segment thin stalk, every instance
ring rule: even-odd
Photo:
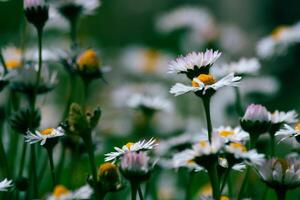
[[[235,103],[236,111],[239,116],[242,116],[243,114],[243,109],[242,104],[240,91],[238,87],[236,87],[234,88],[236,100]]]
[[[137,190],[138,187],[136,183],[132,181],[131,182],[131,200],[136,200],[137,192],[138,188]]]
[[[220,189],[219,178],[217,172],[217,165],[215,162],[212,167],[209,169],[207,169],[208,173],[210,179],[213,192],[213,198],[217,200],[221,199],[220,198]]]
[[[4,74],[7,74],[8,72],[5,60],[2,53],[2,49],[0,47],[0,61],[2,65],[4,70]]]
[[[208,139],[211,145],[212,130],[212,126],[210,112],[210,97],[204,97],[202,98],[203,104],[205,111],[207,126],[208,135]]]
[[[33,193],[33,199],[38,198],[38,189],[37,174],[36,163],[36,159],[35,144],[32,144],[31,147],[31,169],[32,177]]]
[[[225,172],[221,186],[220,191],[221,194],[224,189],[227,181],[228,180],[231,168],[230,166],[230,168],[228,167]]]
[[[59,182],[62,171],[63,171],[65,158],[66,150],[65,146],[63,146],[62,149],[60,158],[57,169],[58,169],[57,177],[58,181]]]
[[[269,133],[270,137],[270,155],[272,158],[275,154],[275,135],[273,133]]]
[[[39,85],[41,77],[42,65],[42,36],[43,30],[42,28],[38,28],[37,30],[38,36],[38,56],[39,54],[38,63],[38,70],[36,80],[34,93],[32,99],[33,97],[32,103],[33,109],[35,106],[36,101]],[[33,110],[34,112],[34,109]]]
[[[9,169],[7,159],[5,152],[5,150],[2,142],[2,138],[0,135],[0,155],[1,167],[4,174],[3,175],[10,177]]]
[[[193,181],[194,174],[195,173],[191,172],[189,173],[188,174],[188,178],[186,188],[185,198],[186,200],[190,200],[192,196],[191,192],[191,188]]]
[[[237,200],[241,200],[246,189],[250,172],[250,170],[249,166],[247,166],[246,173],[245,175],[240,189],[239,192],[237,199]]]
[[[97,184],[97,176],[96,165],[94,153],[93,146],[91,139],[91,133],[89,133],[87,137],[84,141],[85,144],[88,152],[89,159],[91,171],[92,172],[93,184],[95,191],[96,199],[99,195],[98,194],[97,186],[96,188]]]
[[[18,177],[20,177],[24,174],[23,173],[25,162],[26,155],[27,149],[27,143],[24,142],[23,144],[21,157],[20,164],[19,163],[20,167],[18,173]]]
[[[228,194],[230,198],[231,196],[232,198],[233,194],[232,188],[233,190],[232,185],[232,179],[230,174],[229,172],[227,181],[228,183]],[[221,193],[222,195],[222,192]]]
[[[285,200],[286,196],[286,190],[284,189],[275,189],[275,190],[277,197],[278,200]]]
[[[75,49],[77,45],[77,20],[78,22],[77,18],[73,18],[75,19],[70,20],[70,31],[71,47],[73,49]]]
[[[144,198],[142,192],[141,187],[139,184],[137,188],[138,192],[138,193],[140,200],[144,200]]]
[[[55,188],[56,184],[55,171],[53,159],[53,149],[49,148],[47,148],[48,158],[49,158],[49,162],[51,173],[52,181],[53,185],[53,189]]]

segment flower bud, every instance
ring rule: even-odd
[[[44,1],[46,0],[24,0],[24,9],[25,15],[28,21],[38,28],[38,29],[42,29],[44,26],[49,17],[49,9],[48,4]]]
[[[99,166],[98,171],[98,181],[100,189],[103,192],[111,192],[119,190],[121,187],[120,175],[117,167],[115,164],[108,162],[105,163]]]
[[[250,138],[258,138],[260,134],[264,133],[268,131],[270,126],[270,122],[268,112],[266,108],[264,107],[265,106],[252,104],[248,106],[244,116],[243,117],[240,121],[241,126],[243,130],[249,133],[250,133]]]

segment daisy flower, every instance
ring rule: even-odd
[[[232,142],[225,146],[225,152],[233,155],[235,159],[239,160],[240,159],[244,161],[246,163],[250,165],[260,165],[263,163],[264,159],[264,155],[262,154],[258,154],[257,151],[252,149],[253,150],[248,151],[244,144],[243,144],[239,142]],[[234,162],[235,164],[235,161]]]
[[[22,63],[22,51],[14,46],[8,46],[4,48],[3,47],[2,52],[5,63],[6,66],[8,70],[12,70],[21,67]],[[0,62],[1,69],[1,71],[3,67],[1,63]]]
[[[239,61],[226,64],[219,68],[220,69],[215,70],[218,74],[222,75],[222,76],[226,74],[233,73],[240,75],[252,75],[257,74],[261,67],[261,65],[258,60],[257,58],[248,58],[250,59],[245,58],[241,58]]]
[[[129,142],[121,148],[117,147],[115,147],[113,148],[117,151],[116,152],[112,152],[105,154],[105,162],[111,161],[115,161],[119,158],[123,156],[125,153],[130,152],[135,152],[151,150],[155,148],[158,144],[157,144],[155,139],[153,138],[152,138],[148,141],[144,140],[136,142],[136,143]]]
[[[173,106],[171,102],[168,100],[158,96],[152,96],[144,94],[135,94],[131,96],[131,97],[128,101],[128,106],[135,109],[141,108],[142,109],[148,109],[158,111],[162,110],[163,111],[169,111],[171,110]]]
[[[32,132],[28,130],[25,136],[25,142],[27,142],[31,144],[37,143],[38,142],[42,142],[39,144],[43,145],[45,144],[47,139],[49,139],[59,137],[64,135],[64,131],[61,126],[57,128],[49,128],[39,131],[36,130],[35,133],[32,133]]]
[[[269,111],[269,117],[273,125],[274,124],[282,123],[286,123],[288,124],[297,122],[298,113],[295,111],[294,110],[286,112],[276,110],[275,112],[271,113]]]
[[[13,180],[4,179],[4,180],[0,182],[0,191],[6,191],[13,186],[12,181]]]
[[[230,86],[237,87],[239,82],[242,78],[238,76],[234,76],[234,73],[231,73],[223,78],[217,81],[216,81],[212,75],[208,74],[200,74],[197,78],[193,78],[191,86],[186,85],[181,83],[177,83],[170,89],[170,93],[175,95],[176,96],[182,95],[189,92],[193,92],[197,94],[198,95],[205,95],[208,91],[212,91],[213,93],[219,89],[225,86]]]
[[[258,55],[263,58],[267,58],[277,54],[281,54],[285,52],[283,51],[288,48],[291,45],[300,42],[300,35],[299,37],[300,29],[300,24],[299,22],[294,25],[290,26],[280,26],[274,29],[270,35],[263,38],[258,42],[256,50]]]
[[[280,142],[286,139],[291,137],[295,137],[297,140],[297,142],[300,135],[300,123],[298,123],[293,127],[287,124],[284,124],[284,127],[277,132],[276,131],[275,136],[280,136],[284,137],[278,142]]]
[[[214,64],[217,59],[222,55],[219,51],[207,50],[204,52],[194,52],[190,53],[185,56],[181,56],[177,58],[177,59],[170,62],[169,67],[169,73],[180,73],[187,74],[187,76],[191,79],[197,76],[197,72],[206,71],[208,70],[210,66]]]
[[[261,179],[270,187],[276,190],[281,189],[285,190],[292,189],[296,188],[296,187],[300,186],[300,162],[299,158],[294,158],[289,156],[285,159],[278,158],[274,158],[267,160],[261,165],[256,168],[256,170]]]
[[[53,193],[46,199],[49,200],[60,200],[79,199],[90,199],[93,193],[93,192],[92,188],[88,185],[83,186],[78,189],[74,191],[72,191],[68,190],[65,186],[61,185],[57,185],[54,189]]]
[[[233,128],[228,126],[226,127],[221,126],[213,131],[220,135],[220,137],[224,138],[226,142],[232,141],[230,142],[239,141],[244,141],[249,139],[249,134],[241,129],[241,127],[237,127]]]
[[[167,73],[167,69],[168,63],[171,58],[171,57],[168,53],[155,49],[145,47],[133,46],[134,47],[129,47],[122,51],[121,58],[120,56],[120,61],[121,65],[125,67],[128,72],[135,75],[152,75],[163,76]]]
[[[76,18],[80,14],[88,15],[92,15],[97,8],[100,7],[101,3],[101,1],[99,0],[88,0],[90,1],[82,0],[62,0],[64,1],[58,0],[50,0],[53,2],[64,17],[69,18],[71,19],[75,14]],[[73,12],[72,14],[70,13]]]

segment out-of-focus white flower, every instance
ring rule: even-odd
[[[217,26],[214,19],[207,9],[201,8],[192,7],[185,6],[187,7],[181,7],[167,13],[159,17],[156,23],[157,31],[164,33],[168,33],[177,30],[186,28],[188,31],[183,37],[181,41],[183,48],[189,46],[190,44],[198,48],[217,38],[218,34],[219,34]]]
[[[275,112],[271,113],[269,111],[269,117],[273,125],[274,124],[282,123],[286,123],[288,124],[297,122],[298,113],[297,112],[293,110],[286,112],[276,110]]]
[[[37,7],[42,7],[47,5],[45,1],[46,0],[24,0],[24,8],[26,9],[30,9],[32,8],[37,9]]]
[[[143,47],[130,47],[125,49],[121,55],[120,61],[123,68],[123,65],[130,73],[138,75],[145,74],[149,75],[166,76],[167,70],[168,62],[171,58],[171,56],[167,53],[159,50]]]
[[[299,22],[294,25],[290,26],[280,26],[273,30],[273,31],[270,36],[267,36],[259,41],[257,45],[257,53],[260,57],[265,58],[267,58],[277,54],[282,54],[286,48],[293,44],[298,43],[300,42],[300,24]]]
[[[299,158],[287,157],[286,159],[274,158],[267,160],[261,165],[257,167],[257,172],[261,178],[268,186],[273,188],[276,189],[283,189],[287,190],[289,189],[293,189],[299,186],[300,186],[300,162]]]
[[[0,191],[9,191],[7,190],[13,186],[12,180],[4,179],[4,180],[0,182]]]
[[[228,75],[217,81],[216,82],[214,78],[212,75],[202,74],[192,80],[192,86],[185,85],[181,83],[177,83],[170,89],[170,93],[175,95],[176,96],[182,95],[189,92],[199,92],[203,94],[204,96],[208,90],[212,89],[211,90],[215,91],[225,86],[228,86],[237,87],[239,82],[242,78],[238,76],[236,76],[232,73]]]
[[[53,193],[46,199],[49,200],[63,200],[82,199],[90,199],[93,193],[93,192],[92,188],[88,185],[85,185],[74,191],[72,191],[68,190],[65,186],[61,185],[57,185],[54,189]]]
[[[246,163],[250,165],[261,165],[264,161],[264,154],[258,154],[256,150],[252,150],[248,151],[244,144],[243,144],[239,142],[232,142],[225,146],[225,152],[229,153],[233,155],[234,155],[235,159],[241,159]]]
[[[258,60],[255,58],[245,59],[247,58],[241,58],[239,61],[230,63],[224,65],[218,69],[214,70],[223,77],[225,74],[234,73],[240,75],[250,75],[257,74],[257,73],[261,67],[261,66]]]
[[[101,1],[99,0],[88,0],[90,1],[82,0],[50,0],[57,6],[59,10],[66,9],[76,9],[76,11],[78,11],[84,14],[85,15],[92,15],[97,8],[101,5]]]
[[[43,145],[45,144],[47,139],[49,139],[59,137],[64,135],[64,130],[60,127],[56,128],[48,128],[41,131],[35,131],[35,133],[30,132],[32,131],[27,131],[26,135],[25,136],[25,142],[27,142],[31,144],[37,143],[38,142],[42,142],[39,144]]]
[[[282,141],[288,138],[292,137],[296,137],[300,136],[300,123],[298,123],[294,126],[296,127],[293,127],[287,124],[284,124],[284,127],[277,132],[276,131],[275,136],[280,136],[284,137],[279,141]]]
[[[55,30],[66,31],[69,29],[69,26],[65,18],[62,17],[56,9],[50,6],[49,9],[49,19],[45,27],[47,29]]]
[[[239,127],[237,127],[233,128],[228,126],[226,127],[221,126],[213,131],[220,135],[220,137],[224,138],[226,142],[232,142],[245,141],[249,139],[249,134],[244,131]]]
[[[3,57],[5,61],[5,64],[8,70],[12,70],[21,67],[22,63],[22,51],[14,46],[8,46],[2,49],[2,51]],[[0,70],[3,70],[3,67],[1,63],[0,64],[1,68]]]
[[[162,110],[163,111],[169,111],[171,110],[173,106],[171,102],[168,100],[157,96],[151,97],[153,96],[138,94],[134,94],[128,101],[128,106],[135,109],[139,108],[144,109],[142,108],[149,109],[158,111]]]
[[[125,154],[126,152],[130,152],[145,151],[154,149],[158,144],[157,144],[155,139],[152,138],[148,141],[144,140],[134,143],[130,142],[125,145],[122,148],[116,147],[113,148],[117,151],[116,152],[112,152],[105,154],[105,162],[112,161],[114,161]]]
[[[214,63],[221,55],[220,51],[207,50],[204,52],[194,52],[190,53],[185,56],[178,57],[177,59],[170,62],[169,67],[169,73],[187,73],[190,71],[198,70],[202,68],[209,67],[214,64]]]

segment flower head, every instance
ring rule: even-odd
[[[267,110],[264,106],[257,104],[252,104],[248,106],[244,115],[240,121],[241,126],[243,129],[251,134],[257,133],[255,134],[261,134],[268,131],[270,126],[270,120],[269,115]]]
[[[120,168],[123,175],[129,180],[139,181],[143,181],[148,179],[153,168],[153,164],[150,160],[150,158],[146,153],[146,152],[139,151],[141,152],[131,152],[129,151],[124,154],[121,159]]]
[[[152,138],[148,141],[144,140],[134,143],[130,142],[125,145],[121,148],[117,147],[113,148],[117,151],[105,154],[105,161],[114,161],[119,158],[123,156],[125,153],[130,152],[135,152],[151,150],[155,148],[158,144],[157,144],[155,139]]]
[[[249,134],[244,131],[239,127],[231,128],[233,127],[220,127],[214,130],[214,132],[216,132],[221,137],[225,139],[227,143],[228,142],[230,141],[233,142],[244,141],[249,139]]]
[[[169,73],[181,73],[185,74],[191,79],[198,76],[202,73],[207,73],[209,70],[210,66],[214,64],[214,63],[221,55],[220,51],[207,50],[204,52],[193,52],[189,54],[184,57],[183,56],[179,57],[174,61],[171,61],[169,65]]]
[[[4,180],[0,182],[0,191],[6,191],[13,186],[12,181],[13,180],[4,179]]]
[[[27,20],[39,29],[43,28],[45,24],[48,19],[49,15],[49,9],[48,5],[45,0],[24,0],[24,10]]]
[[[58,200],[77,199],[90,199],[93,193],[93,192],[92,188],[88,185],[83,186],[78,189],[74,191],[71,191],[64,186],[62,185],[56,185],[53,192],[47,199],[48,200]]]
[[[261,165],[257,167],[257,172],[263,181],[270,187],[274,189],[285,189],[283,190],[293,189],[299,186],[300,186],[300,162],[299,158],[287,157],[286,159],[276,158],[274,158],[267,160]]]
[[[185,85],[181,83],[177,83],[170,89],[170,93],[176,95],[174,96],[178,96],[184,94],[188,92],[193,92],[197,94],[198,96],[211,95],[217,91],[219,89],[225,86],[231,86],[235,87],[238,86],[239,80],[240,82],[241,77],[236,76],[232,73],[225,77],[217,81],[216,81],[212,75],[208,74],[201,74],[197,77],[193,79],[191,84],[192,86]]]
[[[54,138],[63,136],[64,134],[64,130],[60,127],[56,128],[49,128],[39,131],[35,131],[35,133],[30,132],[32,131],[27,131],[27,133],[25,136],[25,142],[27,142],[31,144],[37,143],[38,142],[42,142],[39,144],[44,145],[45,145],[47,140]]]
[[[158,96],[152,96],[144,94],[135,94],[131,96],[131,97],[128,101],[128,106],[132,108],[139,109],[140,109],[147,112],[148,111],[170,111],[172,108],[172,103],[168,100]]]
[[[293,127],[287,124],[284,124],[284,127],[277,132],[276,131],[275,136],[281,136],[284,137],[280,140],[282,141],[288,138],[295,137],[298,142],[300,142],[300,123],[298,123]]]
[[[103,191],[109,192],[116,191],[121,188],[120,174],[119,173],[118,168],[115,164],[108,162],[101,164],[98,169],[98,181],[100,185],[102,191],[105,190]]]
[[[241,58],[239,61],[226,64],[219,69],[218,68],[218,72],[221,76],[222,75],[230,73],[234,73],[240,75],[249,75],[256,74],[259,70],[261,67],[261,66],[258,60],[255,58],[245,59],[247,58]]]

